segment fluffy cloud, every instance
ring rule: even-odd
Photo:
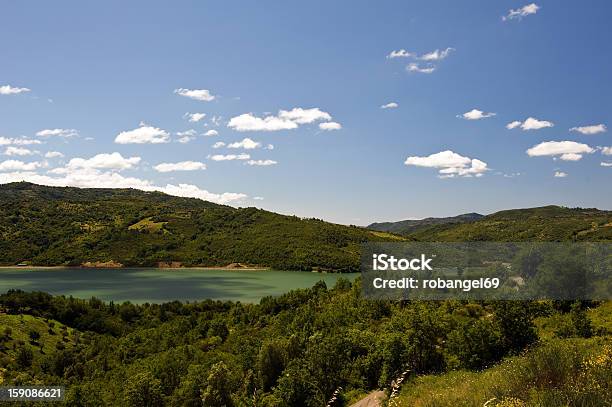
[[[320,129],[323,130],[327,131],[338,130],[342,129],[342,127],[340,123],[334,122],[326,122],[324,123],[320,123],[319,126]]]
[[[420,60],[427,61],[438,61],[446,58],[454,48],[448,48],[441,50],[437,49],[431,52],[424,54],[419,57]]]
[[[238,142],[231,143],[227,145],[228,148],[232,148],[253,149],[261,147],[261,143],[255,141],[249,138],[244,138],[244,139]]]
[[[591,135],[601,133],[606,131],[607,127],[603,124],[599,124],[597,125],[593,125],[576,127],[572,127],[569,131],[575,131],[585,135]]]
[[[54,129],[47,129],[41,130],[36,133],[37,136],[42,137],[55,137],[53,136],[62,137],[73,137],[78,135],[78,131],[74,129],[65,129],[58,128]]]
[[[599,164],[603,167],[612,167],[612,162],[602,162]]]
[[[219,134],[217,130],[212,129],[207,131],[204,134],[204,136],[210,137],[213,136],[217,136]]]
[[[276,165],[277,163],[277,161],[276,161],[268,159],[266,160],[250,160],[245,163],[249,165],[252,166],[267,166]]]
[[[411,63],[406,66],[406,70],[410,72],[422,73],[429,74],[433,73],[436,69],[436,67],[432,65],[429,65],[423,66],[419,64],[415,63]]]
[[[264,118],[255,117],[252,113],[247,113],[231,118],[227,126],[237,131],[274,131],[294,129],[298,127],[296,123],[290,120],[281,118],[274,116],[268,116]]]
[[[188,112],[183,116],[189,120],[189,122],[198,122],[202,120],[206,117],[206,114],[204,113],[190,113]]]
[[[25,156],[32,155],[35,153],[34,152],[26,148],[10,146],[8,147],[7,147],[4,153],[4,155],[11,156]]]
[[[592,153],[596,150],[586,144],[574,142],[575,141],[549,141],[538,144],[527,150],[527,154],[531,157],[542,156],[560,156],[560,159],[567,161],[577,161],[582,158],[582,154],[588,153]]]
[[[72,158],[65,167],[56,168],[50,171],[51,173],[58,174],[64,174],[72,172],[79,169],[98,169],[117,170],[119,171],[134,168],[141,161],[141,157],[134,157],[124,158],[119,152],[114,152],[110,154],[104,153],[98,154],[88,159],[80,158]]]
[[[215,96],[211,94],[209,90],[203,89],[190,89],[180,88],[174,90],[174,94],[175,93],[181,96],[187,97],[195,100],[208,102],[214,100]]]
[[[601,148],[602,154],[607,155],[612,155],[612,146],[608,147],[603,147]]]
[[[0,171],[32,171],[42,166],[39,162],[32,162],[26,163],[22,161],[16,160],[7,160],[0,163]]]
[[[197,135],[196,131],[192,129],[182,132],[177,132],[176,135],[179,136],[178,142],[181,143],[187,143],[193,140],[194,140]]]
[[[414,54],[404,49],[399,49],[401,50],[394,50],[390,52],[387,56],[387,58],[391,59],[398,58],[407,58],[412,57],[415,55]]]
[[[264,200],[264,198],[259,196],[255,196],[254,198],[253,196],[253,200],[259,200],[257,201]]]
[[[212,145],[213,150],[214,149],[216,149],[224,147],[226,144],[223,142],[220,141],[215,143]]]
[[[65,156],[60,152],[56,151],[50,151],[46,153],[45,154],[45,158],[50,158],[48,159],[55,158],[61,158]]]
[[[164,187],[155,187],[155,190],[171,195],[183,197],[187,197],[200,199],[221,204],[226,204],[244,199],[248,197],[246,194],[240,193],[232,193],[228,192],[220,194],[212,193],[201,189],[195,185],[185,184],[173,185],[169,184]]]
[[[529,15],[536,14],[541,7],[534,3],[532,3],[517,9],[510,9],[507,15],[502,17],[502,20],[506,21],[507,20],[516,19],[520,20],[524,17]]]
[[[118,134],[115,139],[115,143],[122,144],[142,144],[151,143],[149,144],[168,143],[170,140],[169,133],[162,129],[154,127],[141,123],[140,127],[133,130],[125,131]]]
[[[415,166],[431,168],[435,168],[439,170],[439,176],[443,178],[448,178],[458,176],[469,177],[473,176],[480,177],[488,170],[486,163],[480,160],[462,156],[450,150],[440,152],[425,157],[413,156],[408,157],[404,164],[408,166]]]
[[[216,161],[223,161],[242,160],[249,160],[251,155],[247,154],[229,154],[227,155],[213,155],[209,157],[211,160]]]
[[[0,86],[0,95],[11,95],[23,93],[28,92],[30,92],[30,89],[25,87],[21,88],[17,87],[13,87],[10,85],[2,85],[4,86]]]
[[[525,131],[532,130],[536,130],[544,128],[553,127],[555,124],[549,121],[541,120],[532,117],[528,117],[524,122],[516,121],[507,124],[506,127],[508,129],[513,129],[519,127]]]
[[[477,109],[474,109],[461,115],[456,116],[467,120],[480,120],[480,119],[492,117],[496,115],[496,113],[491,113],[493,112],[486,113],[482,111]]]
[[[183,162],[169,163],[161,163],[155,166],[154,169],[159,172],[166,173],[164,172],[182,171],[186,171],[205,170],[207,165],[201,162],[191,161],[181,161]]]
[[[28,145],[41,144],[43,143],[39,140],[23,138],[13,138],[1,137],[0,135],[0,146],[5,145]]]
[[[554,176],[554,177],[561,178],[567,177],[568,175],[567,173],[560,171],[555,171]]]
[[[309,124],[318,121],[327,121],[333,119],[329,113],[322,111],[318,108],[302,109],[304,108],[294,108],[291,110],[280,110],[277,116],[271,115],[262,118],[254,116],[251,112],[231,118],[227,126],[237,131],[270,131],[289,130],[298,128],[301,124]]]
[[[380,107],[382,109],[393,109],[398,107],[399,106],[398,103],[394,102],[390,102],[390,103],[385,104]]]
[[[290,111],[280,110],[278,117],[284,120],[289,120],[298,124],[308,124],[312,123],[316,121],[327,121],[332,119],[332,117],[329,113],[322,111],[318,108],[302,109],[304,108],[294,108]]]

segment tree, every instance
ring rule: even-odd
[[[231,397],[230,373],[224,362],[219,362],[212,366],[209,374],[207,380],[206,388],[202,391],[202,405],[206,407],[232,407],[233,403]]]
[[[152,376],[149,372],[143,372],[135,375],[128,379],[125,385],[124,396],[126,404],[131,407],[152,407],[163,406],[163,398],[160,381]]]

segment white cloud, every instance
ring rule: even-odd
[[[220,126],[222,118],[223,117],[215,115],[210,119],[213,125],[218,126]]]
[[[561,159],[567,161],[576,161],[582,159],[582,154],[595,152],[595,150],[586,144],[574,142],[575,141],[549,141],[538,144],[527,150],[527,154],[532,157],[541,156],[560,156]]]
[[[180,138],[176,140],[180,143],[187,143],[193,140],[194,140],[197,135],[196,131],[192,129],[191,129],[181,132],[177,132],[176,135]]]
[[[251,155],[247,154],[239,154],[237,155],[233,154],[229,154],[227,155],[213,155],[209,157],[211,160],[216,161],[223,161],[242,160],[249,160]]]
[[[324,123],[320,123],[319,126],[320,129],[323,130],[327,131],[338,130],[342,129],[342,125],[340,123],[334,122],[326,122]]]
[[[36,133],[37,136],[42,137],[55,137],[53,136],[62,137],[71,137],[78,136],[78,131],[74,129],[65,129],[58,128],[54,129],[47,129],[41,130]]]
[[[191,89],[180,88],[174,90],[174,94],[175,93],[181,96],[187,97],[195,100],[208,102],[214,100],[215,96],[211,94],[209,90],[203,89],[195,89],[191,90]]]
[[[23,138],[9,138],[0,136],[0,146],[7,145],[28,145],[41,144],[43,143],[39,140]]]
[[[119,152],[114,152],[110,154],[104,153],[98,154],[88,159],[80,158],[72,158],[65,167],[59,167],[49,171],[55,174],[64,174],[72,172],[79,169],[100,169],[117,170],[119,171],[133,168],[141,161],[141,157],[134,157],[124,158]]]
[[[189,113],[185,113],[184,117],[188,119],[190,123],[191,122],[198,122],[202,120],[206,117],[206,114],[204,113],[191,113],[187,112]]]
[[[115,143],[122,144],[139,144],[152,143],[150,144],[166,143],[170,141],[169,133],[162,129],[154,127],[141,123],[141,126],[133,130],[125,131],[118,134],[115,139]]]
[[[25,87],[21,88],[17,87],[13,87],[10,85],[2,85],[4,86],[0,86],[0,95],[11,95],[18,94],[26,92],[30,92],[30,89]]]
[[[275,147],[273,146],[275,145],[269,144],[264,148],[267,150],[274,150]]]
[[[251,112],[231,118],[227,126],[237,131],[274,131],[296,129],[302,124],[309,124],[318,121],[327,120],[331,120],[332,116],[329,113],[322,111],[318,108],[302,109],[304,108],[294,108],[290,111],[284,110],[279,110],[278,116],[270,115],[262,118],[254,116]]]
[[[249,138],[245,138],[239,142],[237,142],[231,143],[227,145],[228,148],[232,148],[253,149],[261,147],[261,143],[255,141]]]
[[[186,171],[205,170],[207,165],[201,162],[191,161],[181,161],[183,162],[169,163],[161,163],[155,166],[154,169],[159,172],[166,173],[164,172],[182,171]]]
[[[253,200],[257,200],[259,201],[264,200],[264,198],[259,196],[255,196],[254,198],[253,196]]]
[[[412,57],[415,55],[414,54],[404,49],[399,49],[401,50],[394,50],[390,52],[387,56],[387,58],[391,59],[398,58],[405,58]]]
[[[480,160],[462,156],[450,150],[440,152],[425,157],[413,156],[408,157],[404,164],[410,166],[415,166],[431,168],[435,168],[439,170],[440,177],[445,178],[458,176],[469,177],[473,176],[480,177],[488,170],[486,163]]]
[[[164,187],[155,187],[155,190],[171,195],[185,197],[196,198],[220,204],[226,204],[244,199],[248,197],[247,194],[226,192],[221,194],[212,193],[201,189],[195,185],[185,184],[174,185],[169,184]]]
[[[39,162],[32,162],[26,163],[22,161],[16,160],[7,160],[0,163],[0,171],[32,171],[42,166]]]
[[[390,103],[385,104],[379,107],[382,109],[393,109],[398,107],[399,106],[398,103],[394,102],[390,102]]]
[[[433,51],[420,56],[419,59],[426,61],[438,61],[444,59],[449,55],[451,51],[454,51],[454,48],[448,48],[441,50],[437,49]]]
[[[414,72],[421,73],[429,74],[433,73],[436,69],[436,67],[432,65],[422,66],[416,63],[411,63],[406,66],[406,70],[410,72]]]
[[[560,171],[555,171],[554,176],[554,177],[561,178],[567,177],[568,175],[567,173]]]
[[[302,109],[304,108],[293,108],[291,111],[280,110],[278,116],[280,119],[289,120],[298,124],[307,124],[312,123],[316,121],[328,121],[332,119],[332,117],[329,113],[322,111],[318,108]]]
[[[597,125],[593,125],[576,127],[572,127],[569,131],[576,131],[582,134],[587,135],[591,135],[601,133],[606,131],[607,127],[603,124],[599,124]]]
[[[25,156],[32,155],[35,153],[34,152],[26,148],[10,146],[8,147],[7,147],[4,153],[4,155],[11,156]]]
[[[276,161],[268,159],[264,160],[250,160],[245,163],[249,165],[252,166],[267,166],[276,165],[277,163],[277,161]]]
[[[298,127],[296,123],[290,120],[281,118],[274,116],[268,116],[264,118],[255,117],[252,113],[247,113],[231,118],[227,126],[237,131],[274,131],[294,129]]]
[[[602,154],[607,155],[612,155],[612,146],[608,147],[603,147],[601,148]]]
[[[603,167],[612,167],[612,162],[602,162],[599,164]]]
[[[524,17],[529,15],[536,14],[541,7],[534,3],[532,3],[517,9],[510,9],[507,15],[502,17],[503,21],[514,19],[520,20]]]
[[[515,121],[508,123],[506,126],[507,129],[513,129],[518,127],[523,123],[520,121]]]
[[[496,113],[491,113],[493,112],[486,113],[482,111],[477,109],[474,109],[461,115],[456,116],[467,120],[480,120],[480,119],[492,117],[496,115]]]
[[[217,130],[212,129],[207,131],[204,134],[204,136],[210,137],[213,136],[217,136],[219,134]]]
[[[524,122],[516,121],[507,124],[506,127],[508,129],[513,129],[519,127],[524,131],[533,130],[538,130],[544,128],[553,127],[555,124],[549,121],[541,120],[532,117],[528,117]]]
[[[65,156],[61,153],[62,152],[55,151],[50,151],[46,153],[45,154],[45,158],[61,158]]]
[[[213,150],[214,149],[216,149],[224,147],[226,144],[223,142],[220,141],[215,143],[212,145]]]

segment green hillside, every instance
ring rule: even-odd
[[[476,221],[484,216],[477,213],[468,213],[457,216],[437,218],[432,217],[416,220],[406,220],[394,222],[387,222],[373,223],[367,226],[368,229],[398,234],[405,235],[437,225],[449,225]]]
[[[79,265],[89,262],[113,262],[128,266],[153,266],[159,263],[178,262],[186,266],[224,266],[235,262],[281,269],[308,270],[315,268],[342,271],[356,271],[359,266],[360,243],[371,240],[397,240],[398,237],[357,227],[332,224],[315,219],[303,219],[293,216],[285,216],[254,208],[236,208],[215,204],[197,199],[175,197],[156,192],[146,192],[129,189],[89,189],[48,187],[25,183],[0,185],[0,265],[12,265],[23,262],[35,265]]]
[[[612,240],[612,211],[604,211],[595,209],[570,208],[555,206],[546,206],[537,208],[508,210],[497,212],[472,222],[453,224],[437,225],[406,235],[420,241],[573,241],[593,241]]]

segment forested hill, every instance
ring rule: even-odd
[[[394,222],[387,222],[373,223],[367,226],[368,229],[387,232],[404,235],[412,233],[421,230],[429,228],[436,225],[445,225],[469,222],[481,219],[483,215],[476,213],[469,213],[451,217],[442,217],[438,218],[432,217],[415,220],[405,220]]]
[[[498,212],[470,222],[436,225],[405,235],[411,238],[422,241],[573,241],[591,241],[612,240],[612,211],[604,211],[596,209],[570,208],[555,206],[545,206],[536,208],[508,210]]]
[[[79,265],[89,262],[113,262],[128,266],[153,266],[176,261],[185,266],[222,266],[234,263],[271,267],[279,269],[309,270],[316,268],[340,271],[358,271],[360,243],[373,240],[398,240],[396,236],[355,227],[332,224],[315,219],[303,219],[293,216],[285,216],[254,208],[236,208],[215,204],[197,199],[175,197],[156,192],[146,192],[129,189],[89,189],[50,187],[26,183],[0,184],[0,265],[12,265],[23,262],[34,265]]]

